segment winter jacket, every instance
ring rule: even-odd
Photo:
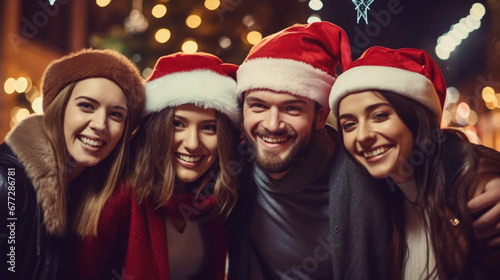
[[[34,279],[38,280],[49,279],[56,279],[59,261],[61,246],[66,228],[66,211],[60,195],[61,190],[56,189],[56,179],[54,158],[48,146],[48,140],[43,130],[41,116],[33,116],[25,120],[14,128],[6,138],[6,143],[0,144],[0,218],[3,224],[0,228],[0,279]]]

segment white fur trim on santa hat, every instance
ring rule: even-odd
[[[256,58],[244,62],[239,68],[237,72],[237,86],[238,97],[242,98],[241,94],[245,91],[253,89],[269,89],[274,91],[291,93],[300,96],[316,101],[323,106],[328,106],[328,97],[331,87],[336,79],[331,75],[306,63],[290,59],[266,58]]]
[[[439,99],[435,89],[431,81],[422,74],[393,67],[368,65],[366,66],[360,66],[352,68],[339,75],[331,90],[329,101],[330,108],[335,115],[338,116],[338,106],[341,99],[352,93],[370,90],[381,90],[394,92],[412,99],[422,104],[428,108],[441,119],[441,107]]]
[[[239,126],[240,119],[240,115],[236,90],[236,81],[230,77],[222,75],[213,71],[205,70],[193,70],[195,71],[178,72],[160,77],[146,83],[146,102],[145,115],[149,114],[153,112],[158,112],[167,107],[174,107],[185,104],[193,104],[207,108],[212,108],[228,116],[235,125]]]

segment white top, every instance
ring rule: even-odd
[[[427,279],[436,265],[434,252],[430,240],[429,232],[425,230],[421,212],[421,210],[416,209],[410,204],[409,200],[414,201],[416,198],[416,185],[412,182],[407,182],[399,185],[400,188],[406,197],[404,205],[405,219],[405,239],[408,246],[408,250],[406,256],[406,260],[403,266],[403,279]],[[427,260],[429,260],[429,264],[428,269],[426,268]]]
[[[166,224],[166,228],[168,249],[169,259],[170,279],[175,280],[188,280],[190,277],[195,276],[202,272],[206,264],[207,254],[205,237],[199,222],[195,221],[188,221],[184,230],[182,233],[177,230],[172,223],[171,219],[167,217]]]

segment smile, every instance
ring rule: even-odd
[[[390,147],[388,146],[383,146],[385,147],[380,147],[374,150],[367,152],[363,152],[363,155],[365,158],[369,158],[377,156],[384,153],[389,150]]]
[[[289,138],[272,138],[263,136],[261,137],[265,142],[270,143],[280,143],[284,142]]]
[[[177,158],[178,158],[183,161],[191,163],[195,163],[200,161],[202,158],[202,156],[189,156],[181,154],[176,154]]]
[[[88,138],[84,136],[80,136],[79,139],[82,143],[91,146],[96,147],[100,147],[104,145],[104,141],[100,140],[95,140]]]

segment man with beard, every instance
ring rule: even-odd
[[[328,96],[336,76],[335,69],[338,63],[342,69],[352,61],[346,33],[339,27],[326,21],[307,25],[296,25],[265,38],[252,49],[237,73],[238,91],[242,107],[245,144],[240,151],[247,156],[250,166],[247,181],[248,185],[241,188],[238,204],[228,220],[229,264],[228,279],[387,279],[386,255],[389,244],[390,230],[389,216],[384,199],[384,186],[378,186],[376,181],[349,159],[337,140],[337,132],[325,123],[329,115]]]
[[[247,158],[249,165],[248,172],[243,171],[247,184],[240,187],[239,200],[227,223],[229,258],[228,280],[262,279],[388,279],[387,254],[392,227],[386,201],[386,191],[390,190],[385,181],[376,181],[345,153],[334,129],[325,124],[328,116],[328,97],[336,76],[335,71],[338,63],[342,70],[352,61],[346,33],[339,27],[325,21],[306,25],[295,25],[265,38],[254,46],[237,72],[238,91],[243,113],[243,129],[245,140],[239,152]],[[500,227],[500,178],[490,179],[482,194],[475,196],[467,205],[472,213],[485,213],[474,222],[477,236],[491,239],[490,246],[498,246]],[[464,167],[456,156],[449,155],[453,160],[445,165],[447,178],[455,176]]]

